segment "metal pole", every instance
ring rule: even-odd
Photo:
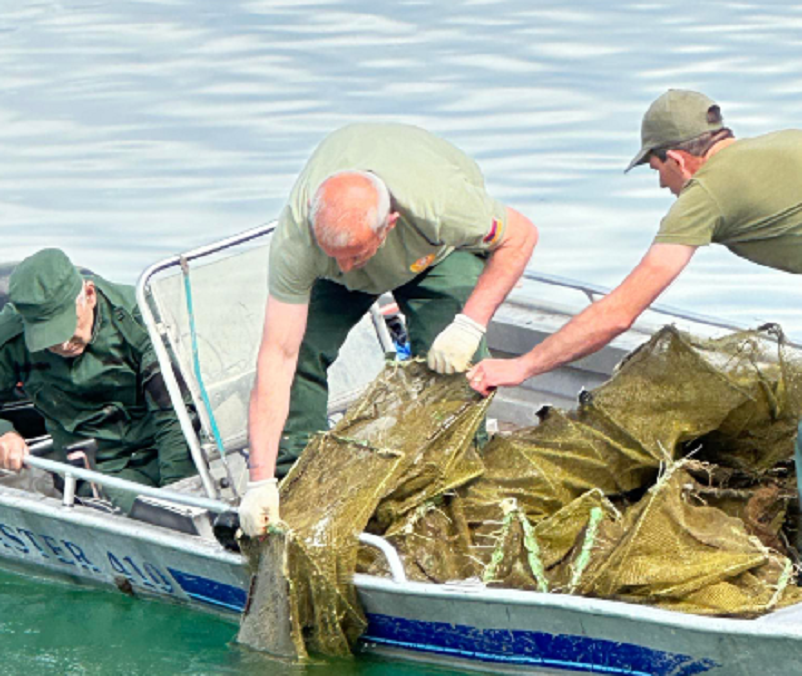
[[[157,273],[173,267],[180,267],[182,258],[188,261],[210,255],[231,246],[244,243],[270,233],[276,227],[276,222],[271,222],[213,244],[197,248],[181,256],[177,255],[150,266],[141,274],[136,286],[136,297],[158,361],[166,387],[204,488],[208,498],[219,499],[219,492],[210,474],[202,449],[183,401],[183,397],[173,370],[172,362],[165,346],[146,296],[146,291],[153,276]]]
[[[107,475],[96,471],[75,467],[67,464],[39,457],[33,454],[40,452],[52,446],[52,442],[46,441],[29,446],[30,454],[25,457],[23,461],[26,466],[35,468],[61,475],[65,477],[65,486],[63,504],[67,506],[72,506],[74,502],[74,484],[78,479],[130,493],[146,496],[175,503],[207,510],[211,512],[218,513],[233,511],[235,507],[225,502],[172,491],[168,489],[153,487]]]

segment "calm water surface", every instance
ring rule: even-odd
[[[5,2],[0,6],[0,261],[19,259],[48,244],[63,247],[77,261],[116,281],[133,282],[146,264],[271,219],[278,213],[298,171],[319,140],[333,128],[358,120],[394,120],[423,125],[457,144],[480,161],[493,195],[529,215],[541,229],[541,242],[531,265],[537,270],[613,287],[639,261],[672,199],[648,169],[621,173],[639,146],[639,121],[648,104],[668,87],[699,88],[717,99],[737,136],[748,136],[799,125],[802,114],[802,5],[793,3],[641,1],[610,3],[533,0],[411,0],[381,3],[358,0],[210,0]],[[265,664],[228,644],[234,630],[229,624],[174,608],[1,576],[0,587],[0,674],[210,673],[261,674]],[[745,323],[777,321],[802,340],[802,285],[799,278],[751,265],[716,247],[702,249],[663,302]],[[389,673],[387,664],[363,661],[329,667],[339,673]],[[425,673],[400,665],[396,673]]]
[[[197,676],[225,675],[238,676],[421,676],[459,676],[456,671],[387,660],[380,657],[361,655],[354,659],[346,659],[302,667],[282,664],[235,644],[236,624],[162,603],[132,599],[120,594],[70,586],[61,583],[25,578],[0,571],[0,676],[169,676],[181,674]]]

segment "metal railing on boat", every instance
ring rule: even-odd
[[[62,502],[63,506],[72,507],[75,503],[75,490],[77,481],[81,480],[133,494],[146,496],[183,505],[207,510],[214,513],[231,512],[234,508],[226,502],[173,491],[168,489],[149,486],[108,475],[93,470],[75,467],[69,464],[43,458],[35,454],[49,450],[52,446],[51,439],[31,444],[29,448],[30,453],[23,461],[27,466],[60,475],[64,478],[65,483]]]
[[[111,476],[92,470],[75,467],[68,464],[39,457],[38,453],[49,451],[53,445],[51,438],[30,444],[29,449],[30,453],[24,459],[24,465],[60,475],[64,478],[64,487],[62,503],[65,507],[73,507],[75,503],[75,493],[77,480],[85,481],[141,496],[146,496],[172,503],[206,510],[216,514],[234,511],[234,507],[226,502],[145,485]],[[382,537],[363,532],[359,537],[360,542],[375,548],[382,552],[386,559],[394,582],[402,584],[408,581],[403,564],[397,551],[389,542]]]
[[[599,298],[610,294],[613,289],[560,276],[534,272],[526,269],[522,278],[550,285],[573,289],[582,292],[590,302],[594,302]],[[673,318],[696,322],[735,331],[743,330],[748,327],[734,323],[725,321],[718,318],[688,311],[668,305],[659,303],[650,305],[648,309],[653,312],[669,316]]]

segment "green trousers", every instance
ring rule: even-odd
[[[337,357],[350,329],[355,326],[376,300],[377,296],[347,289],[341,285],[319,278],[312,289],[307,325],[292,386],[289,413],[280,442],[276,473],[278,477],[283,477],[305,448],[312,435],[328,428],[328,394],[327,371]],[[409,282],[391,291],[405,318],[413,356],[425,356],[437,335],[460,313],[484,268],[486,258],[469,252],[455,251],[439,264],[428,269]],[[490,356],[484,339],[473,359],[477,360]]]

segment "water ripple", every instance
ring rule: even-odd
[[[612,285],[621,280],[648,244],[671,201],[648,170],[621,173],[638,146],[639,118],[652,99],[670,86],[703,89],[721,102],[728,122],[740,136],[796,126],[802,113],[801,4],[712,1],[700,4],[669,0],[614,3],[502,0],[407,0],[386,5],[355,0],[207,0],[6,3],[0,10],[0,221],[3,231],[3,259],[18,259],[45,245],[65,246],[77,261],[129,283],[156,259],[266,221],[278,213],[295,176],[314,147],[331,129],[357,120],[395,120],[425,126],[455,142],[478,159],[493,194],[530,214],[543,233],[533,265],[540,270]],[[665,301],[732,317],[783,318],[802,337],[802,319],[787,308],[802,307],[802,289],[780,273],[762,269],[713,248],[699,254]],[[782,293],[751,293],[766,288],[783,289]]]

